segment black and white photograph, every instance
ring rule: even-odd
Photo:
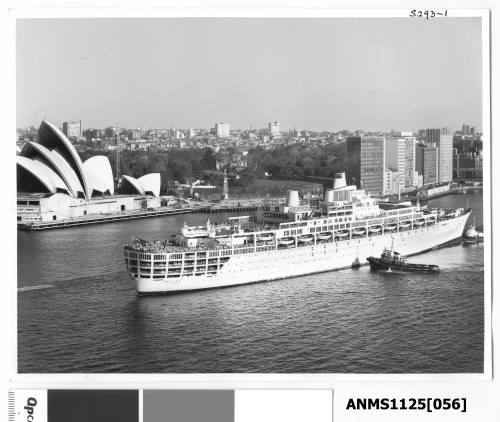
[[[489,104],[484,95],[489,76],[485,67],[484,16],[442,10],[409,12],[404,16],[248,16],[25,18],[16,20],[17,368],[19,374],[99,373],[160,374],[485,374],[489,369],[487,348],[491,254],[490,171]]]

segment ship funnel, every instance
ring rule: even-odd
[[[345,173],[341,172],[343,173],[335,173],[334,178],[334,184],[333,188],[334,190],[344,188],[346,187],[346,182]]]
[[[297,207],[300,205],[298,191],[289,190],[288,192],[287,201],[287,206],[290,207]]]
[[[334,202],[334,194],[333,190],[330,189],[326,191],[325,196],[325,202],[330,203]]]

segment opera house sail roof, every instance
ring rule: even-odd
[[[18,191],[25,192],[66,193],[71,197],[89,199],[96,195],[106,194],[111,195],[115,194],[113,173],[109,160],[106,156],[94,156],[83,162],[74,147],[61,130],[51,123],[43,120],[38,132],[38,142],[27,142],[17,157],[17,175]],[[126,188],[134,194],[160,196],[161,177],[159,173],[151,173],[136,179],[129,176],[123,176],[123,181]]]
[[[149,194],[157,197],[160,195],[161,179],[160,173],[151,173],[143,176],[137,179],[130,176],[124,175],[123,178],[122,183],[127,191],[131,193],[142,195]]]

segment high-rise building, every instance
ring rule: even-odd
[[[63,133],[69,138],[80,138],[82,135],[81,124],[81,120],[77,122],[64,122],[63,125]]]
[[[427,129],[426,133],[427,135],[427,146],[434,146],[438,147],[438,183],[444,183],[452,181],[452,172],[453,174],[452,164],[453,156],[452,158],[453,139],[450,128],[442,128],[440,129]],[[424,184],[425,182],[425,176],[424,178]]]
[[[385,140],[385,150],[386,170],[390,169],[397,172],[397,183],[391,181],[391,186],[396,185],[393,189],[397,189],[398,184],[400,192],[404,191],[405,185],[405,169],[406,143],[404,138],[399,138],[387,137]],[[391,175],[391,178],[395,177]]]
[[[438,157],[439,161],[438,166],[439,171],[438,176],[438,182],[443,183],[452,182],[453,168],[453,158],[452,154],[453,144],[453,137],[450,128],[441,128],[440,133],[439,142],[437,143],[438,151]]]
[[[416,187],[415,181],[416,155],[416,137],[409,136],[405,138],[405,188],[413,187],[411,188]]]
[[[215,128],[216,136],[219,138],[228,138],[230,134],[230,127],[229,123],[217,123],[215,124]]]
[[[360,159],[360,178],[363,188],[372,193],[383,193],[384,189],[384,174],[386,166],[385,163],[385,137],[381,136],[369,136],[361,138]]]
[[[475,127],[467,124],[462,124],[461,135],[464,136],[474,136],[476,132]]]
[[[91,142],[96,140],[101,137],[101,130],[99,129],[95,129],[89,128],[89,129],[82,131],[82,135],[85,139],[86,137],[87,142]]]
[[[440,129],[426,129],[426,136],[425,134],[426,143],[431,146],[436,146],[439,141],[440,133]]]
[[[279,121],[274,121],[268,123],[269,134],[274,138],[280,137],[281,135],[280,129],[280,125]]]
[[[438,182],[438,156],[439,148],[434,146],[417,146],[416,149],[416,169],[418,173],[422,175],[424,185],[430,184]]]
[[[179,129],[175,128],[171,128],[169,131],[169,136],[170,138],[178,140],[179,139],[183,139],[184,137],[184,133]]]
[[[423,175],[423,149],[426,147],[422,145],[418,145],[417,147],[416,145],[415,156],[415,171],[421,175]]]
[[[347,163],[346,170],[347,184],[355,184],[358,188],[360,187],[361,173],[361,137],[357,136],[348,137],[346,141],[346,159]]]
[[[117,133],[118,133],[118,129],[115,127],[107,127],[106,129],[105,127],[104,133],[106,138],[115,138]]]

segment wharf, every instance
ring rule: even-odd
[[[477,192],[483,190],[483,186],[461,186],[459,187],[452,187],[448,190],[441,192],[425,196],[421,196],[419,199],[422,204],[430,200],[450,195],[455,195],[466,194],[469,192]],[[397,196],[389,197],[389,199],[392,199],[392,202],[404,202],[409,201],[415,204],[417,200],[417,197],[415,193],[411,193],[409,194],[402,194],[400,200],[397,200]],[[381,203],[384,204],[383,200]]]
[[[195,208],[193,212],[199,213],[203,213],[234,212],[253,212],[257,210],[258,206],[256,205],[239,205],[235,204],[227,205],[221,205],[217,204],[217,205],[208,206]]]
[[[128,220],[147,218],[180,214],[190,213],[196,210],[192,207],[172,208],[163,207],[151,210],[141,210],[124,212],[119,214],[93,215],[85,216],[62,220],[54,221],[46,221],[25,222],[16,224],[19,230],[36,231],[61,228],[66,228],[78,226],[117,222]]]
[[[54,221],[17,222],[17,226],[19,230],[32,231],[37,231],[62,228],[68,228],[77,226],[92,225],[130,220],[182,214],[191,213],[244,212],[251,212],[256,211],[258,204],[254,203],[229,203],[205,204],[190,204],[179,208],[165,207],[148,210],[140,210],[128,211],[117,214],[109,214],[91,215]]]
[[[483,187],[484,186],[460,186],[458,187],[453,187],[449,189],[450,190],[444,192],[431,195],[428,198],[429,200],[453,194],[457,194],[458,195],[462,194],[466,194],[469,192],[474,192],[481,191],[482,193]]]

